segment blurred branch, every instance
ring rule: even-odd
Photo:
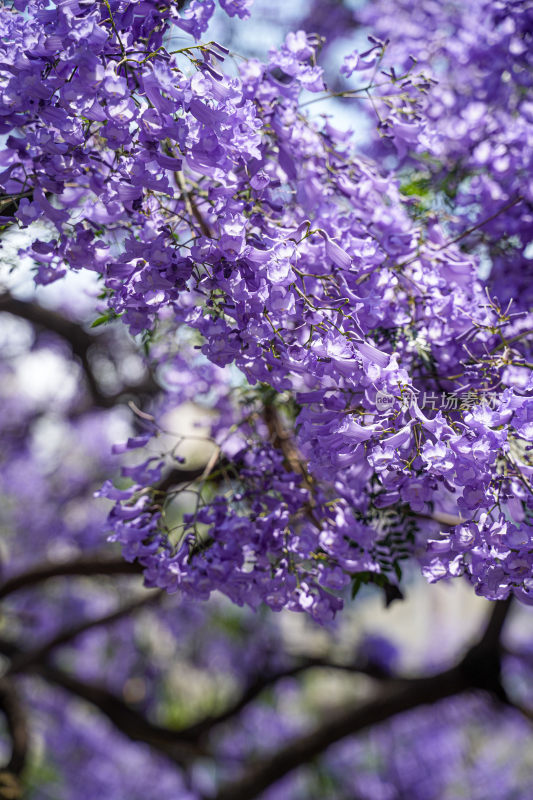
[[[386,720],[395,715],[427,704],[431,704],[469,688],[460,670],[457,667],[430,677],[412,680],[401,686],[384,692],[376,699],[335,714],[311,732],[286,743],[277,752],[265,754],[264,760],[253,766],[239,779],[223,788],[216,796],[216,800],[251,800],[298,767],[310,761],[332,745],[340,740]]]
[[[11,753],[6,767],[0,768],[0,800],[17,800],[22,797],[22,788],[19,779],[26,763],[28,747],[28,737],[27,722],[25,712],[15,687],[9,679],[3,677],[0,681],[0,708],[6,719],[9,736],[11,740]]]
[[[128,563],[121,557],[111,559],[107,557],[89,556],[84,555],[75,559],[63,562],[43,564],[26,572],[7,578],[0,586],[0,600],[12,593],[25,588],[31,587],[55,577],[66,576],[124,575],[142,575],[142,568],[136,563]]]
[[[297,664],[275,672],[260,675],[251,683],[234,703],[215,716],[210,716],[180,731],[181,735],[194,739],[200,739],[210,732],[213,728],[230,720],[238,714],[264,691],[284,679],[294,677],[310,669],[327,669],[364,675],[374,679],[398,683],[405,683],[408,679],[387,675],[375,668],[361,664],[341,664],[318,658],[309,658]]]
[[[501,658],[502,652],[501,639],[504,627],[508,617],[512,601],[512,596],[505,600],[494,602],[490,615],[483,634],[478,642],[467,652],[460,665],[462,671],[471,687],[481,689],[488,692],[505,704],[511,704],[501,681]]]
[[[60,668],[45,661],[33,660],[25,664],[24,669],[65,690],[71,694],[93,705],[113,723],[115,727],[133,741],[143,742],[169,758],[180,767],[186,767],[192,757],[204,755],[196,741],[192,741],[177,731],[152,723],[144,715],[103,686],[79,679]],[[0,640],[0,652],[14,661],[25,654],[19,646],[11,642]],[[4,799],[0,790],[0,800]],[[0,708],[2,698],[0,694]]]
[[[322,668],[364,673],[376,677],[385,677],[363,666],[337,664],[321,659],[308,659],[289,668],[261,677],[254,681],[238,700],[222,713],[180,730],[173,730],[153,723],[131,706],[103,687],[80,680],[45,660],[55,648],[97,624],[102,625],[144,604],[140,601],[95,621],[90,621],[59,635],[45,645],[27,654],[14,643],[7,641],[0,641],[0,652],[13,660],[9,672],[33,672],[97,707],[122,732],[133,740],[142,741],[166,755],[182,767],[192,758],[207,755],[204,738],[212,729],[236,716],[264,690],[282,679],[296,675],[307,669]]]
[[[287,743],[275,753],[267,753],[261,761],[250,766],[241,778],[221,789],[215,800],[251,800],[292,771],[318,756],[332,744],[401,713],[469,690],[482,689],[498,699],[508,702],[500,682],[500,640],[509,612],[510,600],[494,604],[486,627],[479,640],[456,666],[435,675],[411,679],[390,679],[377,699],[332,713],[326,721],[310,732]],[[235,717],[265,689],[286,677],[290,677],[312,668],[338,669],[366,674],[376,678],[386,679],[390,677],[370,667],[357,664],[336,664],[323,659],[310,658],[286,669],[258,677],[235,703],[219,714],[177,731],[152,723],[137,710],[103,687],[82,681],[48,662],[48,658],[55,649],[95,626],[108,624],[161,596],[159,591],[95,620],[90,620],[61,633],[40,647],[28,653],[9,642],[0,643],[0,650],[13,661],[9,672],[29,671],[94,705],[122,732],[133,740],[144,742],[184,768],[195,758],[209,756],[203,739],[215,727]],[[18,728],[17,753],[21,753],[24,740],[22,728]],[[20,767],[21,756],[16,756],[15,767]]]
[[[202,754],[195,742],[191,742],[180,736],[180,732],[154,724],[136,710],[105,688],[79,679],[56,667],[49,664],[36,665],[35,671],[47,681],[90,703],[100,710],[121,732],[134,741],[141,741],[168,757],[182,768],[193,756],[197,757]]]
[[[512,595],[508,595],[510,596],[505,600],[495,602],[490,615],[483,635],[477,647],[492,648],[496,648],[501,649],[501,639],[504,627],[511,609],[512,603]]]
[[[35,326],[50,331],[68,343],[74,356],[78,358],[83,370],[91,397],[96,407],[109,408],[115,405],[120,398],[127,394],[152,394],[158,390],[157,383],[149,376],[143,384],[126,385],[117,392],[109,395],[103,391],[95,375],[90,362],[89,351],[96,344],[101,342],[102,337],[93,335],[87,332],[81,324],[72,321],[56,311],[44,307],[32,301],[20,301],[7,292],[0,295],[0,312],[6,312],[23,319]]]
[[[2,293],[0,297],[0,310],[24,319],[33,324],[53,332],[70,343],[73,353],[81,359],[85,358],[88,350],[94,343],[95,339],[79,325],[69,320],[57,312],[30,301],[22,301],[13,297],[8,293]]]
[[[8,641],[0,641],[0,651],[12,660],[6,674],[32,672],[97,707],[123,733],[133,740],[144,742],[168,757],[182,768],[193,755],[200,755],[197,745],[173,730],[153,724],[140,713],[103,687],[82,681],[46,661],[54,650],[95,627],[110,624],[161,598],[163,592],[157,591],[126,605],[107,615],[80,624],[60,633],[40,647],[28,652],[24,651],[15,643]],[[9,715],[3,701],[12,700],[9,709],[17,734],[17,750],[7,768],[12,773],[19,767],[21,747],[23,740],[20,724],[14,713],[14,695],[3,691],[0,682],[0,707]],[[0,773],[0,800],[4,799],[2,792],[2,773]],[[21,795],[12,795],[13,800]],[[3,678],[5,685],[9,679]]]
[[[509,600],[495,603],[485,630],[479,641],[471,648],[457,665],[450,669],[431,676],[408,680],[399,685],[386,687],[380,696],[374,700],[338,712],[309,733],[286,743],[274,753],[267,753],[261,761],[251,766],[240,778],[221,789],[214,800],[252,800],[264,791],[298,767],[309,762],[340,740],[386,720],[400,713],[433,703],[468,690],[482,689],[503,702],[509,702],[500,681],[500,638],[508,615],[510,604]]]
[[[88,356],[88,351],[95,341],[94,337],[87,333],[82,326],[69,320],[57,312],[43,307],[34,302],[17,300],[8,293],[3,293],[0,297],[0,310],[24,319],[34,325],[52,332],[69,343],[73,353],[80,361],[84,371],[91,394],[95,400],[100,402],[104,399],[89,363]]]
[[[12,659],[8,674],[24,671],[44,662],[55,649],[70,642],[79,636],[97,627],[111,624],[120,619],[161,598],[163,594],[162,589],[155,592],[145,592],[141,598],[129,603],[106,615],[86,621],[65,630],[61,631],[47,642],[31,651],[21,651]]]

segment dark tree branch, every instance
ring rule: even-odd
[[[158,389],[157,385],[153,379],[149,378],[142,384],[135,384],[122,387],[119,392],[109,395],[102,390],[92,368],[89,353],[92,347],[98,344],[101,337],[93,335],[86,331],[82,325],[68,319],[58,312],[41,306],[35,302],[19,300],[4,292],[0,297],[0,312],[6,312],[30,322],[34,326],[51,332],[68,343],[74,356],[78,358],[83,370],[91,397],[95,405],[102,408],[109,408],[115,405],[120,398],[128,394],[154,394]]]
[[[83,327],[69,320],[57,312],[43,307],[34,302],[22,301],[13,297],[8,293],[4,293],[0,298],[0,311],[4,311],[23,319],[38,327],[52,332],[67,342],[70,346],[74,355],[79,359],[83,368],[91,394],[95,400],[102,401],[104,399],[90,365],[88,355],[89,350],[95,342],[95,338],[85,331]]]
[[[31,661],[23,668],[29,673],[36,675],[61,688],[80,699],[93,705],[111,721],[118,730],[134,741],[141,741],[169,758],[181,767],[193,758],[204,754],[196,741],[191,740],[177,731],[150,722],[142,713],[102,686],[81,680],[62,669],[48,662]],[[0,652],[14,660],[25,653],[20,647],[12,642],[0,640]],[[0,792],[0,800],[4,799]]]
[[[384,685],[384,691],[374,700],[338,712],[313,731],[292,741],[250,768],[240,779],[220,790],[215,800],[251,800],[293,770],[315,758],[335,742],[384,721],[397,714],[473,689],[482,689],[503,701],[499,671],[500,639],[509,610],[510,600],[494,605],[490,619],[481,638],[455,667],[432,676],[412,679],[395,679]],[[62,633],[46,644],[30,653],[25,653],[12,643],[1,643],[1,650],[12,659],[11,671],[30,671],[94,705],[122,732],[132,739],[145,742],[183,768],[193,758],[209,755],[205,745],[205,736],[216,726],[234,717],[263,690],[281,679],[315,667],[360,671],[375,677],[386,677],[362,666],[333,664],[321,659],[308,659],[292,667],[258,678],[233,705],[217,716],[208,718],[178,732],[152,723],[141,714],[105,688],[81,681],[48,662],[47,658],[54,649],[94,626],[108,623],[144,604],[144,598],[105,617],[89,621]]]
[[[110,624],[130,614],[135,612],[143,607],[160,599],[163,593],[159,590],[155,592],[145,592],[141,598],[127,604],[108,614],[101,617],[83,622],[61,632],[44,644],[31,651],[21,651],[14,657],[8,670],[9,674],[25,671],[45,662],[54,650],[70,642],[86,632],[95,628]]]
[[[197,753],[205,751],[205,739],[212,729],[234,717],[265,690],[284,678],[295,676],[306,670],[314,668],[333,669],[348,672],[355,672],[379,679],[387,679],[383,674],[364,666],[339,664],[320,659],[311,658],[291,667],[257,678],[241,696],[228,708],[216,716],[211,716],[180,730],[169,729],[149,722],[132,707],[104,688],[96,685],[81,681],[43,659],[43,647],[39,658],[33,657],[22,664],[25,653],[18,645],[8,641],[0,641],[0,652],[11,658],[18,672],[25,671],[37,673],[47,680],[61,686],[81,698],[96,705],[122,732],[135,733],[135,738],[152,745],[156,742],[171,746],[178,745],[192,749]],[[405,679],[395,679],[395,683],[405,682]],[[51,643],[46,649],[52,650]]]
[[[505,624],[512,606],[512,594],[506,600],[498,601],[493,604],[492,610],[485,628],[484,634],[477,646],[482,647],[492,649],[501,649],[501,638]]]
[[[284,679],[296,676],[310,669],[327,669],[351,673],[361,674],[379,680],[389,680],[398,684],[405,683],[407,679],[389,676],[377,669],[360,664],[341,664],[318,658],[309,658],[299,663],[278,671],[258,676],[237,699],[219,714],[207,717],[181,731],[181,735],[188,738],[200,740],[215,727],[226,722],[235,717],[264,691]]]
[[[197,468],[188,469],[174,468],[158,483],[154,487],[158,492],[165,493],[177,486],[193,482],[200,478],[203,474],[205,469],[205,465],[202,465]]]
[[[12,749],[10,758],[6,768],[10,772],[16,775],[21,773],[25,765],[28,746],[28,736],[26,719],[20,699],[14,685],[8,678],[5,677],[0,680],[0,708],[5,715],[12,743]]]
[[[386,720],[397,714],[439,701],[468,690],[482,689],[503,702],[509,702],[500,681],[500,639],[509,610],[510,600],[494,604],[488,624],[482,637],[466,654],[459,664],[450,669],[431,676],[413,679],[395,686],[391,684],[376,700],[341,711],[311,732],[285,744],[280,750],[268,754],[258,763],[252,766],[238,779],[222,788],[214,800],[252,800],[295,769],[309,762],[340,740]]]
[[[83,681],[58,668],[48,664],[35,665],[34,671],[48,682],[58,686],[98,708],[121,732],[134,741],[142,741],[169,758],[181,767],[185,766],[190,759],[203,755],[196,742],[190,742],[177,731],[152,723],[138,711],[127,704],[114,694],[103,687]]]
[[[209,463],[205,463],[193,468],[173,468],[159,483],[155,484],[153,488],[160,493],[166,493],[176,487],[193,482],[204,477],[209,480],[211,484],[218,485],[227,479],[227,474],[230,470],[236,475],[243,464],[236,461],[231,462],[226,457],[219,454],[218,458],[212,465],[212,469],[208,471]]]
[[[162,753],[180,766],[184,766],[193,758],[208,755],[204,738],[214,727],[225,722],[238,713],[264,690],[283,678],[292,676],[311,668],[329,668],[351,671],[360,671],[375,676],[363,666],[334,664],[321,659],[309,659],[297,665],[260,678],[252,684],[236,703],[219,715],[207,718],[199,723],[180,730],[174,730],[152,723],[137,710],[103,687],[80,680],[45,660],[46,656],[67,637],[63,634],[37,651],[32,651],[31,658],[17,645],[8,641],[0,641],[0,651],[12,659],[13,666],[10,671],[25,671],[34,673],[97,707],[123,733],[133,740],[142,741]],[[87,630],[92,623],[87,623],[67,633],[71,636],[82,629]],[[104,624],[106,618],[100,618],[99,624]]]
[[[239,779],[223,788],[216,796],[216,800],[251,800],[298,767],[312,760],[333,744],[347,737],[386,720],[395,715],[426,704],[430,704],[463,691],[469,687],[462,673],[457,667],[430,677],[413,680],[400,687],[384,692],[380,697],[365,704],[352,707],[333,716],[311,732],[285,744],[280,750],[265,756],[263,761],[252,767]]]
[[[263,417],[268,429],[270,440],[273,447],[279,450],[283,454],[284,460],[284,467],[288,471],[301,475],[304,485],[311,489],[312,484],[312,480],[308,474],[305,463],[301,456],[291,435],[286,429],[278,410],[272,402],[265,402],[263,409]]]
[[[142,575],[142,569],[138,564],[126,562],[122,557],[111,559],[107,557],[89,556],[84,556],[64,562],[44,564],[21,574],[10,577],[0,584],[0,600],[12,593],[25,588],[31,587],[55,577],[66,576],[127,575]]]
[[[11,753],[6,766],[0,769],[0,800],[17,800],[22,797],[22,788],[19,778],[26,764],[28,749],[28,733],[26,715],[16,688],[8,678],[4,677],[0,681],[0,709],[5,717],[11,742]]]
[[[502,653],[501,636],[511,608],[512,595],[507,600],[495,602],[483,634],[479,641],[466,654],[460,666],[466,678],[471,686],[486,691],[503,703],[511,705],[510,701],[501,681],[501,657]]]
[[[25,197],[33,197],[33,190],[27,190],[29,191],[3,195],[0,199],[0,216],[5,218],[1,223],[1,227],[8,226],[12,224],[16,221],[15,216],[20,204],[20,200]]]
[[[8,293],[3,293],[0,297],[0,310],[24,319],[36,326],[51,331],[69,343],[74,354],[82,360],[86,358],[89,349],[95,342],[95,337],[86,332],[80,325],[69,320],[57,312],[41,306],[34,302],[17,300]]]

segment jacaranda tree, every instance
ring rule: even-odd
[[[5,727],[0,798],[208,800],[363,798],[367,800],[526,797],[528,782],[533,653],[525,607],[533,604],[533,182],[533,3],[529,0],[380,0],[354,9],[342,0],[313,1],[267,57],[241,56],[209,35],[212,15],[229,42],[237,20],[261,25],[262,0],[199,0],[7,0],[0,6],[0,224],[6,264],[0,298],[2,584],[0,705]],[[417,675],[403,673],[395,644],[370,634],[347,654],[342,647],[347,617],[374,592],[395,605],[407,596],[418,572],[430,583],[454,577],[491,602],[485,630],[454,662],[431,650]],[[291,612],[302,612],[330,641],[329,653],[290,643]],[[349,685],[341,702],[323,703],[335,674]],[[512,601],[523,637],[501,639]],[[350,52],[332,67],[342,46]]]

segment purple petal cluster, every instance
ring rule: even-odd
[[[215,42],[198,44],[216,4],[195,0],[179,12],[173,2],[43,3],[35,1],[0,11],[3,38],[1,131],[5,138],[0,183],[21,227],[44,220],[50,237],[31,241],[36,283],[49,284],[71,270],[89,269],[101,276],[103,317],[119,318],[142,342],[163,375],[183,375],[153,410],[158,425],[165,408],[193,398],[189,389],[206,381],[207,362],[214,368],[215,390],[201,399],[218,417],[210,433],[216,457],[200,476],[202,487],[194,514],[181,508],[178,537],[166,521],[178,491],[167,491],[168,452],[123,469],[129,489],[107,483],[101,493],[115,503],[110,516],[111,537],[122,544],[127,559],[141,561],[150,584],[204,596],[219,588],[238,603],[304,610],[324,622],[341,606],[344,585],[368,581],[396,587],[405,558],[420,557],[431,578],[468,573],[478,592],[489,597],[529,596],[531,508],[531,391],[526,292],[512,309],[499,277],[504,260],[524,280],[526,231],[530,222],[531,119],[525,93],[530,75],[527,8],[480,2],[472,7],[484,23],[475,37],[469,33],[463,5],[441,10],[431,3],[421,5],[406,36],[393,38],[390,15],[379,16],[369,50],[347,56],[343,74],[368,73],[379,121],[373,159],[357,152],[349,134],[305,113],[305,98],[326,88],[317,59],[320,37],[296,30],[264,62],[243,59],[236,74],[225,67],[227,48]],[[398,146],[395,172],[383,170],[389,132]],[[247,16],[249,2],[220,2],[229,15]],[[488,257],[492,265],[489,294],[477,273]],[[405,178],[416,157],[428,169]],[[416,73],[406,47],[421,50]],[[193,37],[177,48],[174,28]],[[193,345],[180,351],[182,331],[188,331]],[[411,5],[404,2],[399,25],[405,25]],[[472,80],[466,93],[463,63]],[[481,229],[485,241],[470,243]]]

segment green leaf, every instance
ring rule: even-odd
[[[113,317],[109,312],[106,313],[100,316],[95,320],[93,322],[90,327],[95,328],[100,326],[110,321]]]
[[[90,328],[95,328],[100,326],[106,323],[114,320],[119,318],[122,314],[116,314],[113,310],[109,310],[100,316],[91,324]]]
[[[430,194],[431,184],[429,178],[425,176],[422,176],[414,178],[400,187],[401,193],[406,196],[415,196],[424,197]]]

